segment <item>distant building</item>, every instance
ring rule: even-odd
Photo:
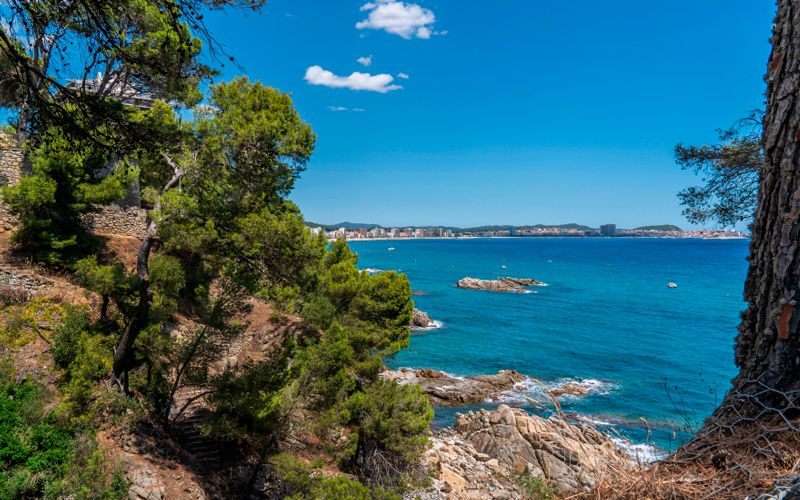
[[[604,236],[611,236],[615,235],[616,231],[616,225],[614,224],[605,224],[600,226],[600,233]]]
[[[73,91],[89,94],[96,94],[103,91],[105,95],[127,105],[137,107],[141,109],[151,109],[154,103],[153,95],[137,89],[132,85],[126,82],[122,82],[114,78],[104,79],[103,73],[98,73],[96,79],[78,80],[68,80],[66,87]]]

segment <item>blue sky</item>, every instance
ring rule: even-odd
[[[675,193],[698,179],[675,166],[672,153],[674,144],[714,142],[716,128],[727,127],[763,101],[765,71],[774,6],[769,1],[735,0],[606,1],[516,0],[497,2],[458,0],[398,2],[271,0],[261,13],[218,12],[207,17],[212,31],[252,78],[291,93],[299,110],[318,134],[317,150],[291,197],[310,220],[329,224],[345,220],[393,225],[456,225],[557,223],[578,222],[593,225],[610,222],[623,227],[670,222],[686,227]],[[239,71],[229,64],[223,77],[233,77]]]

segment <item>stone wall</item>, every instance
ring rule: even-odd
[[[0,265],[0,290],[10,289],[22,291],[29,297],[49,289],[55,287],[55,283],[39,275],[35,274],[10,266],[4,265]]]
[[[25,162],[23,153],[14,135],[4,132],[0,132],[0,186],[11,185],[16,185],[23,174],[25,167]],[[11,229],[15,222],[14,217],[8,214],[1,199],[0,200],[0,229],[6,230]]]
[[[138,185],[129,191],[127,198],[119,203],[104,207],[100,212],[87,214],[83,217],[84,223],[89,230],[98,233],[115,234],[131,236],[142,238],[146,231],[146,211],[138,206],[139,200]],[[27,174],[29,169],[15,136],[4,132],[0,132],[0,186],[11,185],[16,185],[22,176]],[[16,222],[14,217],[8,213],[0,199],[0,231],[12,229]]]
[[[147,226],[147,211],[139,207],[122,207],[115,204],[103,207],[101,211],[96,213],[85,214],[83,217],[84,224],[89,230],[95,233],[113,234],[131,236],[139,238],[143,238],[146,232]]]

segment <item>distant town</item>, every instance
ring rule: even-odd
[[[614,237],[734,239],[749,238],[748,234],[733,229],[703,230],[685,230],[673,225],[646,226],[630,229],[619,228],[614,224],[603,224],[598,229],[577,224],[521,226],[485,226],[470,228],[442,227],[385,227],[378,225],[343,222],[339,224],[327,225],[306,222],[314,234],[324,233],[329,240],[344,238],[348,240],[438,238],[545,237]]]

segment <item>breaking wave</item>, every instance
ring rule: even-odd
[[[611,440],[615,443],[618,448],[630,456],[640,464],[652,463],[667,456],[667,453],[654,445],[645,443],[634,443],[625,439],[616,437],[611,437]]]
[[[413,331],[427,331],[441,329],[445,327],[445,324],[441,321],[436,320],[432,320],[434,325],[435,326],[422,327],[416,326],[412,326],[411,329]]]
[[[618,385],[613,382],[595,379],[582,379],[562,378],[551,381],[542,381],[550,392],[554,394],[560,401],[575,401],[591,395],[607,395],[618,389]],[[511,389],[502,392],[498,398],[499,402],[511,405],[546,404],[551,403],[551,396],[540,383],[530,378],[526,378]]]

